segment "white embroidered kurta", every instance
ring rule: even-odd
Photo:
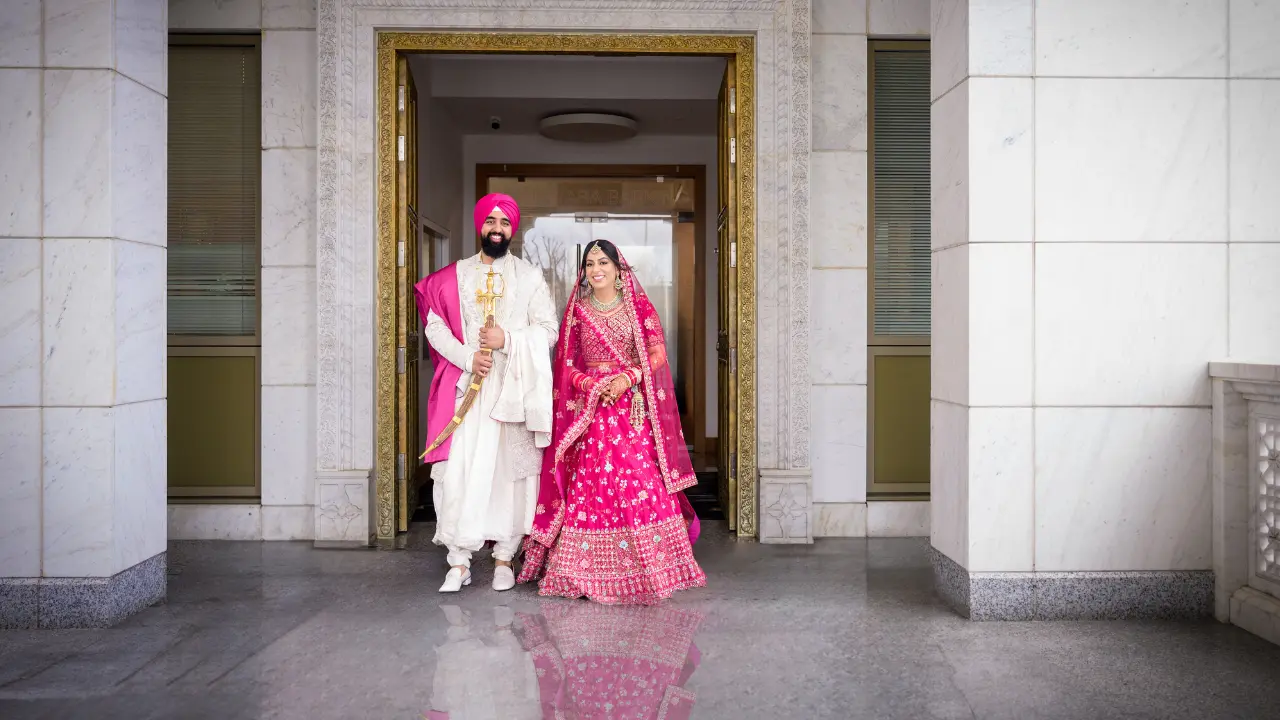
[[[508,254],[491,265],[502,280],[495,278],[494,290],[503,294],[497,302],[496,324],[506,332],[504,347],[493,353],[494,363],[472,408],[452,435],[448,460],[432,467],[433,497],[437,514],[436,544],[466,550],[476,551],[487,541],[507,541],[528,534],[532,526],[543,449],[549,444],[552,411],[550,350],[556,342],[558,321],[553,302],[540,268]],[[457,264],[464,342],[458,342],[442,318],[429,312],[425,336],[433,348],[463,371],[455,391],[459,403],[472,380],[472,357],[479,349],[479,331],[485,325],[475,291],[485,288],[487,266],[478,254]]]

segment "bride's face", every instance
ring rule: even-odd
[[[598,248],[593,248],[586,258],[585,267],[585,276],[590,287],[594,290],[600,290],[613,287],[615,281],[618,276],[618,266],[611,261],[605,252]]]

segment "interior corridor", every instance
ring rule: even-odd
[[[583,602],[541,601],[529,585],[501,595],[488,588],[492,563],[478,556],[475,583],[456,596],[436,594],[444,553],[429,544],[429,527],[417,526],[406,551],[318,551],[303,543],[171,542],[168,603],[145,610],[112,630],[0,631],[0,716],[8,720],[69,719],[412,718],[542,718],[560,668],[597,689],[587,705],[572,677],[559,700],[568,717],[655,717],[661,701],[693,702],[691,718],[906,718],[1195,718],[1252,718],[1257,708],[1280,705],[1280,648],[1235,627],[1212,622],[1150,622],[973,623],[954,615],[936,598],[925,539],[830,539],[808,547],[737,542],[710,528],[696,547],[711,587],[682,594],[659,609],[609,608]],[[624,701],[607,684],[642,672],[647,688]]]

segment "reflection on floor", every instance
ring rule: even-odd
[[[455,596],[437,595],[445,556],[424,541],[430,528],[418,528],[404,551],[317,551],[302,543],[173,543],[169,600],[108,631],[0,631],[0,717],[67,719],[401,718],[438,720],[567,718],[1010,718],[1258,718],[1280,705],[1280,649],[1237,629],[1210,622],[970,623],[949,613],[935,597],[923,540],[827,540],[810,547],[760,546],[710,530],[696,548],[711,584],[657,608],[607,608],[582,602],[542,600],[526,585],[503,595],[490,590],[491,563],[478,558],[475,584]]]

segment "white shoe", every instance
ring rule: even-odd
[[[451,568],[447,574],[443,584],[438,591],[442,593],[451,592],[459,592],[462,587],[471,583],[471,574],[469,570],[464,570],[457,568]]]
[[[492,586],[495,591],[506,591],[515,587],[516,581],[513,568],[509,566],[500,565],[496,566]]]

